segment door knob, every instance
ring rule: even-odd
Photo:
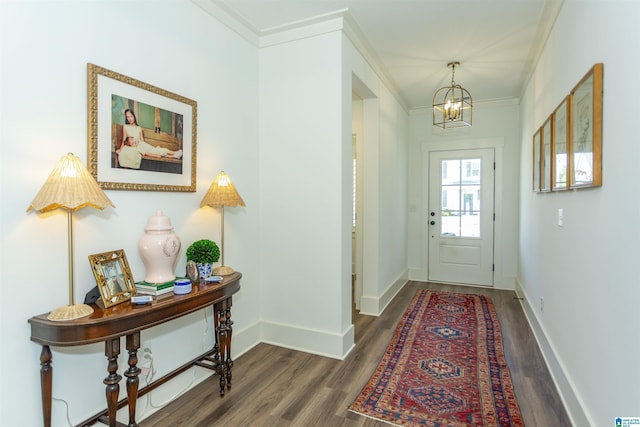
[[[433,221],[430,221],[430,225],[435,225],[435,221],[431,220]]]
[[[433,212],[430,212],[430,216],[433,216],[431,217],[435,216],[435,212],[431,211]]]

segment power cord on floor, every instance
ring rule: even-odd
[[[195,370],[194,372],[191,381],[181,390],[164,402],[157,404],[152,401],[152,392],[147,393],[147,406],[154,409],[158,409],[162,408],[183,394],[190,389],[195,380]],[[149,351],[149,353],[151,360],[149,374],[145,380],[146,384],[149,385],[153,381],[153,377],[156,373],[153,363],[153,358]]]
[[[154,404],[152,400],[152,392],[147,393],[146,404],[147,408],[160,409],[182,395],[190,389],[196,380],[196,369],[192,368],[193,375],[190,382],[180,391],[161,404]],[[149,348],[145,348],[143,351],[143,364],[147,361],[149,361],[148,375],[140,374],[145,376],[145,384],[148,385],[152,382],[155,374],[156,373],[153,361],[153,354]],[[203,352],[206,345],[205,340],[207,339],[210,329],[208,314],[207,316],[208,310],[203,310],[204,320],[203,338],[201,344]]]
[[[142,354],[142,361],[141,365],[143,366],[148,362],[148,369],[141,368],[142,371],[140,375],[141,376],[145,377],[144,381],[147,386],[152,382],[156,372],[154,364],[153,355],[152,351],[148,348],[144,348]],[[151,398],[152,392],[146,393],[146,404],[147,408],[160,409],[162,408],[189,390],[194,383],[196,378],[196,369],[193,369],[193,375],[191,380],[184,389],[180,391],[166,401],[160,404],[154,404]],[[205,341],[210,330],[209,322],[207,314],[207,310],[204,310],[204,327],[202,343],[203,352],[206,344]],[[63,403],[65,407],[65,416],[69,427],[73,427],[75,425],[71,422],[69,410],[69,405],[67,401],[60,398],[52,397],[52,400]],[[144,413],[139,415],[143,418]]]
[[[147,386],[152,382],[156,372],[154,364],[153,352],[148,348],[144,348],[142,352],[141,374],[139,375],[144,377],[144,381]],[[193,375],[191,381],[183,389],[161,404],[154,404],[152,400],[152,391],[146,394],[146,408],[160,409],[162,408],[189,390],[196,380],[196,369],[193,367]],[[208,314],[208,310],[203,310],[204,320],[204,326],[202,342],[201,341],[202,352],[207,347],[206,342],[210,332],[210,322]],[[75,425],[70,421],[69,406],[67,401],[63,399],[52,397],[53,402],[54,401],[62,402],[65,406],[65,414],[69,427],[73,427]],[[148,368],[144,367],[148,361]],[[140,415],[143,419],[144,412]]]
[[[69,410],[69,406],[67,401],[66,400],[54,397],[52,397],[52,400],[55,401],[62,402],[65,406],[65,411],[67,422],[70,427],[73,427],[73,425],[70,419]]]

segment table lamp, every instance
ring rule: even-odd
[[[224,206],[232,207],[239,206],[245,206],[245,204],[228,175],[222,170],[215,178],[206,194],[201,202],[200,207],[208,206],[213,208],[217,207],[221,207],[221,266],[217,267],[213,270],[213,275],[228,275],[233,273],[234,269],[225,265],[224,260],[225,255],[224,242]]]
[[[69,305],[57,308],[48,315],[48,319],[54,321],[72,320],[92,314],[94,309],[85,304],[74,304],[73,277],[73,243],[72,212],[88,206],[101,210],[108,205],[115,207],[77,156],[70,153],[60,159],[26,212],[33,211],[45,212],[60,208],[67,210],[68,218],[68,247],[69,269]]]

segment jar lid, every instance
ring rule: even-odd
[[[147,222],[147,226],[145,228],[146,232],[147,231],[168,230],[172,230],[173,228],[169,217],[165,216],[160,209],[155,215],[150,217]]]

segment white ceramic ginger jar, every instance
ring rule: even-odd
[[[167,216],[163,215],[162,211],[158,211],[155,215],[149,218],[144,233],[139,240],[138,246],[141,257],[146,268],[146,276],[144,280],[149,283],[162,283],[174,280],[176,277],[174,271],[175,263],[180,250],[181,244],[179,237],[175,234],[170,220]]]

